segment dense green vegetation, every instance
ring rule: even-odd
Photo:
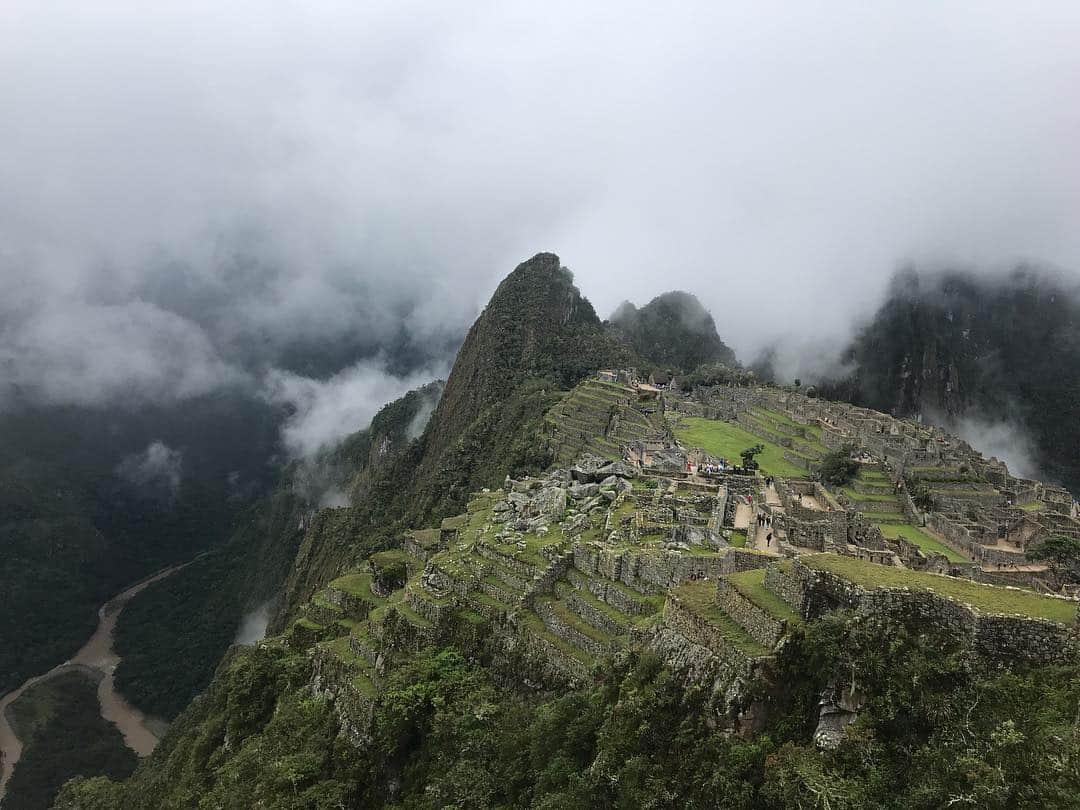
[[[620,338],[626,341],[638,356],[661,369],[689,372],[704,364],[721,364],[728,367],[736,367],[735,353],[719,338],[713,318],[694,295],[679,290],[660,295],[639,309],[629,302],[622,303],[610,317],[610,323]]]
[[[696,368],[691,372],[678,379],[680,390],[691,391],[698,387],[704,387],[724,385],[747,385],[757,383],[758,379],[752,371],[739,367],[729,366],[717,363],[706,363]]]
[[[240,531],[224,548],[201,558],[181,571],[148,587],[126,605],[115,630],[114,648],[122,659],[116,671],[116,685],[129,701],[148,714],[172,720],[209,682],[220,657],[235,639],[243,614],[273,597],[286,576],[299,543],[297,498],[281,493],[254,510]]]
[[[980,670],[928,629],[831,616],[798,630],[779,661],[778,687],[760,694],[766,720],[754,734],[733,736],[717,725],[707,689],[685,687],[651,656],[633,655],[601,665],[592,688],[555,695],[518,691],[505,676],[509,672],[469,660],[455,648],[427,649],[393,672],[376,711],[370,745],[361,749],[342,739],[328,701],[313,697],[304,685],[309,665],[303,656],[272,649],[252,649],[231,658],[207,694],[180,721],[151,761],[125,784],[96,778],[69,784],[57,806],[62,810],[226,808],[324,809],[346,806],[379,807],[688,808],[938,808],[949,805],[994,808],[1074,806],[1080,783],[1080,741],[1074,724],[1080,692],[1080,669]],[[835,752],[820,752],[812,742],[821,689],[846,673],[857,673],[863,711]]]
[[[52,801],[65,781],[80,775],[101,774],[117,779],[131,775],[138,758],[125,745],[121,734],[114,726],[101,718],[96,689],[96,682],[81,671],[66,671],[28,689],[10,708],[9,717],[25,747],[11,778],[3,805],[6,810],[43,810],[52,806]]]
[[[244,615],[266,602],[278,603],[282,587],[294,567],[305,533],[302,524],[322,493],[331,489],[344,490],[352,477],[354,498],[372,505],[370,517],[351,509],[324,510],[306,520],[307,550],[318,544],[333,548],[335,561],[352,552],[362,557],[391,543],[390,532],[363,531],[372,522],[383,519],[386,488],[405,485],[387,474],[395,471],[394,462],[411,447],[410,438],[417,419],[437,402],[442,384],[431,383],[382,408],[371,424],[316,460],[291,465],[279,490],[247,511],[236,532],[222,548],[167,579],[152,585],[130,602],[117,624],[116,649],[123,659],[116,673],[118,687],[131,702],[150,714],[172,719],[209,683],[220,657],[234,640]],[[308,559],[303,567],[314,576],[322,576],[325,570]],[[375,497],[369,497],[368,487],[374,487]]]
[[[266,462],[276,442],[276,417],[268,406],[231,393],[170,407],[146,407],[133,412],[117,409],[8,407],[0,416],[0,592],[5,595],[5,609],[0,617],[0,694],[70,657],[94,631],[99,606],[118,591],[155,570],[190,557],[228,537],[237,516],[271,478]],[[174,491],[162,480],[129,481],[119,472],[125,459],[143,452],[151,441],[160,441],[180,453],[178,486]]]
[[[674,429],[680,441],[691,447],[698,447],[715,456],[724,457],[732,461],[740,457],[742,451],[760,444],[764,450],[756,457],[762,471],[770,475],[799,478],[807,476],[807,472],[784,459],[784,449],[772,443],[763,440],[732,423],[695,417],[683,417]]]
[[[826,454],[822,459],[818,474],[821,480],[827,484],[838,487],[846,486],[854,479],[859,470],[859,465],[853,458],[853,448],[848,445]]]

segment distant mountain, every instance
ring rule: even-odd
[[[1004,278],[990,279],[959,271],[933,275],[906,271],[895,278],[885,302],[856,337],[844,357],[854,370],[849,378],[824,384],[821,392],[899,415],[923,414],[928,419],[951,425],[968,418],[1016,424],[1028,433],[1043,472],[1080,492],[1080,421],[1076,417],[1080,404],[1080,288],[1042,272],[1022,268]]]
[[[693,294],[679,291],[672,291],[660,295],[639,309],[628,301],[621,304],[612,315],[609,322],[615,333],[623,340],[644,360],[655,365],[687,373],[705,363],[718,363],[729,366],[737,364],[735,354],[719,337],[713,317]]]

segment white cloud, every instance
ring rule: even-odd
[[[989,421],[977,418],[966,418],[950,423],[950,430],[962,438],[987,457],[995,457],[1006,463],[1011,474],[1021,477],[1037,479],[1041,477],[1039,467],[1035,461],[1036,453],[1033,443],[1023,428],[1014,423]]]
[[[117,468],[118,475],[129,483],[150,495],[161,495],[169,499],[175,498],[182,480],[183,460],[183,452],[171,448],[158,439],[150,443],[142,452],[132,454],[124,458]]]
[[[281,371],[274,371],[267,378],[264,394],[270,401],[290,406],[293,410],[283,429],[283,438],[287,449],[294,457],[309,457],[356,431],[367,427],[378,410],[385,404],[447,372],[446,367],[430,368],[402,377],[392,375],[380,361],[364,361],[346,369],[326,381],[316,380]]]
[[[78,403],[97,406],[117,397],[131,404],[186,398],[202,394],[242,380],[243,374],[220,357],[204,332],[193,322],[143,302],[95,305],[68,300],[46,302],[28,317],[9,320],[0,331],[0,366],[5,381],[0,386],[0,399],[16,390],[50,404]]]
[[[744,359],[778,338],[798,345],[808,334],[836,346],[878,300],[892,271],[908,261],[996,268],[1024,258],[1080,269],[1080,173],[1077,158],[1080,5],[1060,0],[1024,9],[1007,2],[806,5],[772,2],[625,3],[617,9],[585,3],[250,3],[9,0],[0,6],[0,101],[5,123],[0,133],[0,319],[28,325],[25,331],[4,328],[0,356],[41,354],[43,383],[20,365],[21,383],[53,399],[137,388],[176,397],[229,378],[233,366],[251,372],[281,363],[291,346],[358,346],[340,367],[406,334],[417,345],[453,343],[509,268],[541,249],[558,251],[602,314],[626,298],[642,303],[672,287],[694,291],[715,315],[721,335]],[[186,323],[144,317],[101,336],[102,307],[153,307]],[[159,328],[182,346],[164,380],[153,376]],[[76,302],[55,318],[52,301]],[[90,341],[72,340],[84,321]],[[70,387],[51,380],[72,373]]]

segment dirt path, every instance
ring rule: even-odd
[[[151,584],[165,578],[189,565],[203,555],[187,562],[164,569],[129,587],[107,602],[98,610],[99,622],[96,631],[72,659],[43,674],[29,679],[18,688],[0,698],[0,801],[6,794],[6,787],[14,768],[21,756],[23,747],[8,718],[8,708],[31,686],[50,679],[68,670],[82,669],[99,673],[102,677],[97,688],[102,717],[116,726],[121,732],[127,745],[140,757],[146,757],[153,751],[165,726],[164,722],[156,718],[149,718],[123,698],[114,686],[114,671],[120,659],[113,650],[113,633],[119,616],[127,602]]]
[[[733,525],[736,530],[747,530],[750,526],[754,513],[753,509],[749,504],[740,501],[736,504],[736,508]]]

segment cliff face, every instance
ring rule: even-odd
[[[609,319],[614,331],[643,359],[663,367],[688,372],[705,363],[720,363],[732,367],[736,362],[735,354],[719,337],[713,317],[693,294],[674,290],[657,297],[638,310],[630,301],[621,304]]]
[[[1074,416],[1080,397],[1080,302],[1076,288],[1031,271],[1018,271],[1003,280],[986,280],[958,272],[930,278],[909,272],[896,277],[887,300],[853,342],[846,359],[855,366],[851,379],[823,386],[823,393],[838,395],[867,406],[901,415],[922,413],[929,418],[947,421],[967,417],[1015,423],[1028,432],[1038,452],[1038,461],[1047,474],[1076,488],[1080,481],[1080,426]]]

